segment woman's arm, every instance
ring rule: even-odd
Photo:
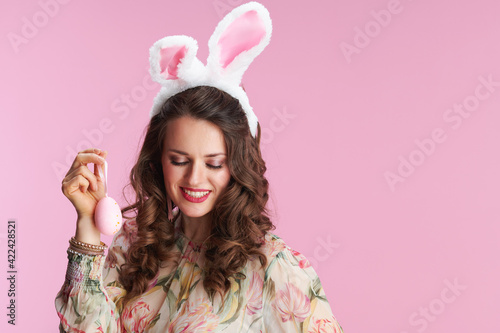
[[[129,232],[132,222],[127,220],[122,228],[114,237],[107,255],[91,255],[76,253],[68,251],[68,264],[64,283],[57,295],[55,301],[56,310],[60,320],[60,332],[121,332],[121,322],[120,318],[121,310],[119,299],[127,293],[118,281],[120,265],[125,262],[125,253],[130,241]]]

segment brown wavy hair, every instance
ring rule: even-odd
[[[136,196],[135,202],[121,210],[125,218],[133,218],[124,214],[128,211],[133,210],[138,228],[137,237],[128,250],[126,256],[126,263],[121,266],[119,280],[127,292],[122,301],[122,307],[132,299],[145,292],[151,279],[156,275],[163,261],[173,260],[178,263],[171,251],[174,245],[174,225],[167,220],[167,201],[161,162],[163,144],[168,122],[186,116],[211,122],[219,127],[223,133],[227,150],[227,163],[231,177],[227,188],[217,201],[214,208],[210,213],[212,218],[212,232],[207,244],[205,267],[203,267],[203,286],[212,300],[216,293],[220,294],[222,301],[230,285],[229,277],[238,273],[250,257],[257,256],[264,268],[267,264],[266,256],[259,250],[265,232],[276,229],[269,217],[269,212],[266,207],[269,184],[264,175],[266,168],[260,149],[261,128],[259,124],[255,139],[251,136],[247,118],[238,100],[225,92],[213,87],[203,86],[189,89],[173,96],[164,103],[159,113],[151,118],[137,161],[130,173],[130,182],[124,187],[132,186]]]

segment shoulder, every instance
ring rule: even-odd
[[[262,295],[263,299],[264,322],[266,327],[272,327],[274,332],[287,332],[294,331],[299,327],[301,331],[327,332],[343,333],[342,329],[334,316],[319,277],[307,258],[301,253],[287,245],[283,239],[276,235],[268,232],[265,236],[262,249],[266,255],[268,262],[264,270],[263,287]]]
[[[261,251],[266,255],[267,261],[263,274],[264,286],[270,286],[279,289],[292,286],[305,290],[321,288],[319,278],[316,272],[307,258],[300,252],[292,248],[280,237],[275,234],[268,232],[265,236]]]
[[[275,261],[280,260],[282,265],[288,265],[286,266],[296,267],[300,269],[306,269],[311,267],[309,260],[300,252],[290,247],[282,238],[275,234],[270,232],[267,232],[263,240],[263,244],[261,250],[266,256],[268,262],[266,269],[269,269]]]

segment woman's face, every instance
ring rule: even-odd
[[[168,122],[162,155],[162,167],[167,194],[185,215],[192,217],[200,217],[205,215],[213,209],[217,200],[228,186],[231,177],[226,162],[227,155],[226,147],[222,131],[213,123],[203,120],[197,120],[190,117],[183,117]]]

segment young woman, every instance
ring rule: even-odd
[[[332,312],[317,274],[303,255],[287,246],[285,242],[271,232],[275,227],[269,218],[266,206],[268,198],[268,182],[265,177],[266,166],[260,151],[260,127],[257,122],[254,136],[250,118],[242,100],[217,87],[200,84],[162,98],[153,113],[137,161],[130,174],[130,182],[136,194],[136,202],[121,210],[126,222],[115,236],[106,256],[93,217],[96,204],[105,194],[104,184],[96,169],[104,163],[107,153],[97,149],[89,149],[79,152],[63,181],[62,190],[75,207],[78,215],[76,234],[70,241],[66,279],[55,300],[61,331],[72,332],[247,332],[343,332]],[[166,77],[176,77],[171,67],[166,65],[161,68]],[[87,167],[88,162],[94,164],[93,174]],[[127,211],[133,211],[132,216],[125,216]]]

